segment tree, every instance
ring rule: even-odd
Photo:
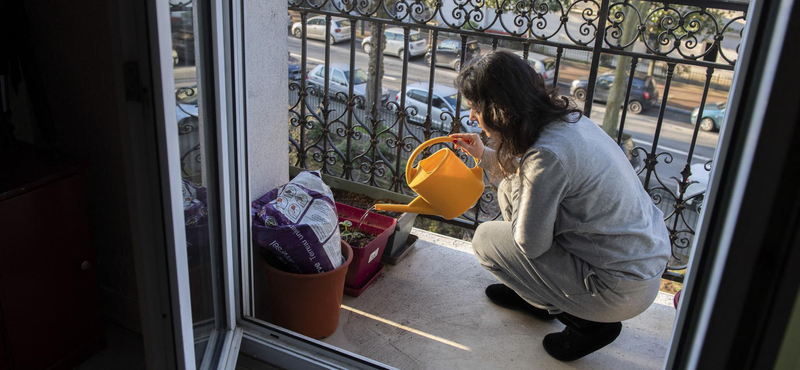
[[[639,41],[647,42],[650,47],[656,49],[660,41],[686,37],[690,35],[700,43],[710,36],[721,30],[722,11],[716,10],[707,10],[703,13],[700,8],[680,5],[672,6],[668,9],[660,5],[639,0],[632,0],[629,6],[624,6],[624,20],[621,25],[622,32],[618,40],[620,45],[624,45],[639,37],[640,18],[632,8],[637,9],[645,29]],[[604,117],[603,126],[604,131],[613,137],[617,136],[617,127],[627,85],[627,77],[636,71],[629,71],[631,57],[619,56],[617,62],[615,73],[614,83],[609,92],[606,113]],[[648,75],[652,75],[655,62],[651,60],[648,70]],[[619,20],[619,16],[613,10],[609,15],[612,20]],[[703,49],[694,54],[703,53]],[[683,22],[679,21],[683,17]]]
[[[572,2],[572,0],[551,0],[537,1],[533,3],[527,3],[523,1],[515,1],[493,0],[486,0],[484,4],[488,8],[497,8],[501,5],[503,5],[503,10],[507,12],[513,12],[519,14],[517,6],[518,3],[524,3],[526,10],[530,10],[531,5],[537,10],[540,3],[545,3],[551,11],[557,11],[562,9],[566,10]]]
[[[606,112],[603,123],[603,130],[613,138],[617,137],[617,125],[620,115],[620,108],[624,102],[624,96],[627,86],[626,81],[629,75],[629,67],[631,62],[631,57],[623,56],[619,56],[617,62],[614,78],[614,82],[609,93]],[[622,31],[619,41],[620,46],[631,42],[638,34],[639,19],[635,13],[634,8],[638,9],[640,13],[644,12],[650,7],[649,3],[642,2],[641,0],[632,0],[629,6],[624,7],[625,15],[624,20],[621,25]],[[631,78],[632,78],[635,71],[630,71]],[[616,16],[612,13],[612,20]]]
[[[376,44],[378,39],[378,35],[382,33],[382,25],[378,22],[370,22],[369,25],[371,36],[371,42],[372,46],[369,51],[368,75],[366,103],[368,108],[375,106],[379,106],[381,102],[382,80],[384,76],[384,71],[383,58],[378,58],[383,54],[386,44],[384,37],[381,35],[382,42],[379,49]],[[386,12],[381,4],[383,0],[370,0],[370,7],[367,9],[374,9],[379,6],[378,12],[374,15],[378,18],[386,19],[390,17]],[[397,0],[385,0],[386,8],[392,9]]]
[[[683,5],[670,5],[668,9],[660,3],[650,3],[652,5],[640,11],[645,28],[643,41],[652,48],[658,50],[661,41],[670,41],[671,37],[667,28],[671,29],[675,37],[683,37],[691,33],[697,38],[698,44],[694,47],[701,47],[704,40],[718,32],[722,32],[725,11],[717,9],[707,9],[703,12],[699,7]],[[655,61],[650,59],[647,74],[653,76]],[[695,49],[694,55],[706,52],[704,48],[699,50]],[[678,26],[681,16],[685,17],[682,27]],[[664,22],[665,18],[669,21]]]
[[[373,44],[369,51],[368,75],[368,79],[366,91],[367,93],[366,99],[367,107],[372,107],[373,104],[380,104],[381,100],[382,80],[384,73],[383,59],[379,57],[379,52],[382,52],[385,48],[385,39],[380,48],[374,46],[378,39],[377,35],[381,29],[381,25],[376,22],[369,22],[370,30],[372,37],[371,43]],[[375,78],[377,78],[377,89],[375,88],[376,84]]]

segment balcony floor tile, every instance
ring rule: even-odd
[[[324,342],[400,369],[662,369],[668,349],[675,316],[671,295],[661,293],[654,304],[642,315],[624,322],[622,334],[614,343],[589,356],[571,363],[562,363],[550,357],[540,344],[546,334],[563,330],[563,325],[556,321],[542,322],[525,314],[495,306],[484,296],[484,287],[497,281],[492,275],[481,267],[472,252],[471,243],[414,228],[412,233],[420,237],[414,249],[395,266],[387,265],[382,276],[358,298],[345,296],[338,330]]]

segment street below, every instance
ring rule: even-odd
[[[678,183],[670,177],[681,178],[680,173],[686,165],[694,130],[688,114],[669,109],[665,110],[660,133],[656,139],[656,131],[659,113],[659,106],[644,110],[641,114],[628,114],[624,124],[624,132],[631,135],[636,145],[649,153],[652,149],[653,143],[657,141],[656,154],[665,152],[672,156],[672,163],[667,163],[668,156],[660,156],[656,169],[657,174],[667,188],[675,193]],[[382,83],[390,92],[390,100],[394,100],[402,85],[402,60],[393,55],[384,55],[384,77]],[[699,131],[697,137],[697,141],[690,164],[705,163],[713,159],[718,139],[718,133]],[[424,56],[409,59],[407,84],[418,82],[428,83],[431,68],[425,61]],[[307,39],[307,72],[325,60],[325,42]],[[350,52],[350,41],[344,41],[330,46],[330,60],[334,63],[349,64]],[[434,77],[434,83],[443,85],[452,86],[457,73],[452,69],[436,67]],[[360,40],[356,40],[355,65],[366,72],[368,68],[368,56],[361,47]],[[590,119],[601,125],[607,108],[600,102],[594,102]],[[300,60],[301,52],[301,40],[287,35],[290,55]],[[559,80],[559,93],[569,96],[568,81]],[[649,187],[657,187],[656,181],[653,176]],[[578,102],[579,107],[583,107],[583,102]],[[700,96],[696,97],[699,106]],[[642,155],[642,150],[636,150]]]

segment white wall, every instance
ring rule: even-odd
[[[287,73],[288,69],[286,20],[288,9],[287,2],[280,0],[245,0],[243,9],[244,19],[245,96],[250,189],[250,199],[253,200],[274,188],[288,182],[288,86]]]

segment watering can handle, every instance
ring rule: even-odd
[[[407,183],[410,183],[414,174],[416,173],[416,169],[413,166],[413,162],[416,157],[425,149],[430,146],[441,143],[452,142],[454,139],[448,136],[444,136],[442,137],[434,138],[426,141],[419,145],[412,153],[408,160],[406,167],[406,179]],[[477,160],[474,161],[477,163]]]

